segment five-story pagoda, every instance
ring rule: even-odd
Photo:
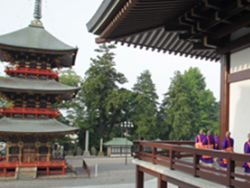
[[[51,108],[52,104],[71,99],[75,96],[79,88],[71,87],[62,84],[57,81],[58,74],[52,70],[53,68],[70,67],[74,65],[77,49],[70,46],[60,41],[45,30],[41,21],[41,0],[36,0],[35,4],[34,19],[29,26],[20,30],[0,36],[0,61],[10,62],[10,67],[7,67],[5,71],[9,76],[0,80],[0,96],[11,103],[11,107],[1,108],[1,113],[4,117],[0,121],[0,136],[7,142],[6,157],[0,157],[0,175],[16,175],[18,178],[18,172],[25,168],[31,168],[35,169],[35,176],[38,174],[50,174],[59,173],[64,174],[65,170],[65,161],[62,159],[53,159],[52,152],[52,142],[54,138],[61,139],[66,134],[73,134],[79,129],[70,127],[59,122],[55,119],[58,115],[58,111]],[[31,172],[31,169],[26,170]]]

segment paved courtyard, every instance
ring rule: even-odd
[[[86,161],[91,171],[91,178],[86,177],[88,176],[74,178],[70,177],[64,178],[48,178],[42,179],[42,177],[38,177],[38,179],[26,180],[1,180],[0,185],[1,188],[8,188],[19,187],[26,188],[31,187],[37,188],[52,187],[56,188],[58,187],[62,188],[66,187],[83,188],[96,188],[111,187],[109,188],[118,187],[124,188],[131,187],[135,187],[135,165],[131,162],[133,158],[128,158],[126,166],[124,158],[114,158],[102,157],[103,158],[96,157],[92,158],[85,158],[85,162]],[[72,166],[79,167],[82,165],[82,157],[71,157],[67,160]],[[147,181],[149,180],[155,182],[155,188],[157,184],[155,180],[152,176],[145,174],[145,180]],[[98,175],[99,176],[95,177],[95,167],[96,163],[98,166]]]

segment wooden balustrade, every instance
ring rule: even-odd
[[[243,174],[235,171],[235,164],[242,164],[245,162],[250,162],[250,155],[237,153],[231,153],[218,150],[214,150],[200,149],[194,148],[194,141],[134,141],[133,144],[136,149],[133,153],[134,158],[150,162],[154,164],[162,165],[168,167],[173,170],[177,170],[188,173],[195,177],[198,177],[212,181],[225,185],[229,187],[250,187],[250,184],[245,181],[250,181],[250,177]],[[202,155],[207,155],[211,156],[215,158],[227,158],[228,162],[227,167],[225,171],[221,169],[210,167],[203,165],[199,162],[199,157]]]
[[[21,107],[10,107],[12,108],[1,107],[0,110],[2,115],[10,117],[14,116],[12,115],[15,114],[19,114],[23,117],[28,114],[34,114],[36,118],[39,115],[43,115],[47,117],[47,118],[51,116],[53,118],[54,118],[58,117],[59,113],[59,110],[55,109],[47,108],[39,108]]]
[[[49,76],[50,78],[55,79],[58,77],[58,72],[55,72],[49,69],[32,68],[22,67],[7,67],[5,71],[8,75],[12,76],[16,76],[20,74],[26,75],[24,76],[26,77],[30,74],[36,75],[38,77],[42,75],[45,75],[48,80]]]

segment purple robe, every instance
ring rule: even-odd
[[[201,142],[203,142],[203,140],[204,140],[206,136],[202,134],[199,134],[200,136]],[[199,142],[198,137],[198,135],[197,135],[195,139],[195,143],[198,143]]]
[[[203,142],[203,140],[204,140],[206,136],[204,134],[200,134],[199,133],[201,142]],[[195,143],[198,143],[199,142],[198,135],[197,135],[195,139]],[[202,160],[202,156],[198,157],[201,159],[199,160]]]
[[[215,136],[214,137],[215,145],[215,149],[218,150],[219,148],[219,138]]]
[[[206,136],[204,140],[203,141],[203,145],[208,145],[208,141],[207,137],[210,137],[209,138],[210,142],[211,146],[212,144],[214,149],[215,147],[215,142],[213,136],[209,135],[210,136]],[[202,158],[202,162],[207,163],[213,163],[213,158]]]
[[[228,136],[228,137],[223,139],[221,146],[221,150],[224,150],[231,146],[233,148],[234,142],[234,140]],[[221,158],[220,157],[219,162],[221,167],[226,168],[227,166],[228,165],[223,163],[223,159]],[[229,139],[230,145],[230,146],[229,146],[227,138]]]
[[[249,154],[250,152],[250,148],[247,142],[245,142],[244,148],[244,152],[245,154]],[[244,172],[246,173],[250,173],[250,169],[248,165],[247,166],[247,162],[246,162],[241,166],[245,168]],[[250,138],[249,141],[250,143]]]

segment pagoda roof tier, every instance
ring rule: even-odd
[[[0,119],[0,134],[3,133],[17,133],[22,134],[26,133],[43,134],[47,134],[51,133],[58,134],[67,134],[76,133],[79,129],[74,127],[70,127],[54,119],[38,120],[39,119],[33,120],[19,119],[7,118],[4,118]]]
[[[43,26],[38,26],[30,24],[28,27],[0,36],[0,50],[7,50],[25,52],[52,54],[65,55],[65,57],[61,58],[60,63],[61,65],[66,67],[70,67],[74,65],[75,59],[78,49],[77,47],[75,48],[66,44],[55,37],[47,31],[45,30]],[[5,57],[1,56],[0,58],[2,61],[6,61]]]
[[[62,84],[54,80],[44,80],[40,79],[24,78],[9,77],[7,78],[0,79],[0,91],[4,92],[21,92],[50,94],[56,94],[56,93],[60,94],[73,93],[73,97],[74,97],[80,88],[78,87],[73,87]]]

